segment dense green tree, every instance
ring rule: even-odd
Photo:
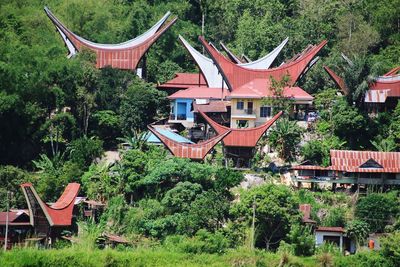
[[[256,230],[257,233],[255,242],[258,247],[262,247],[269,249],[276,247],[279,242],[286,237],[290,230],[292,223],[294,223],[300,219],[300,215],[298,209],[298,205],[292,192],[287,187],[278,185],[266,184],[252,189],[241,194],[241,201],[235,204],[232,208],[232,214],[238,218],[246,221],[251,225],[254,210]]]
[[[190,203],[196,198],[196,196],[202,192],[202,186],[198,184],[189,182],[180,182],[173,188],[167,192],[162,200],[162,204],[172,213],[179,211],[188,211],[190,207]]]
[[[330,149],[343,149],[346,142],[341,141],[337,136],[333,136],[331,137],[320,137],[317,139],[311,140],[304,145],[301,149],[301,154],[303,155],[304,159],[308,161],[312,164],[326,166],[330,166]]]
[[[69,155],[71,161],[82,166],[82,169],[86,168],[97,158],[101,157],[103,154],[103,141],[96,138],[90,138],[85,137],[74,140],[70,143],[67,148]]]
[[[121,117],[121,122],[123,131],[127,136],[133,132],[142,131],[146,129],[147,125],[153,122],[158,118],[161,118],[167,110],[168,105],[167,104],[166,94],[153,88],[152,86],[141,81],[138,81],[131,85],[126,92],[121,103],[120,111]]]
[[[393,265],[394,266],[396,266],[400,264],[400,248],[398,245],[400,241],[400,231],[396,231],[396,232],[389,234],[381,239],[381,246],[382,248],[381,252],[383,256],[389,259]]]
[[[360,199],[356,205],[355,214],[357,219],[364,221],[369,224],[371,232],[382,232],[387,224],[389,224],[389,219],[398,212],[398,207],[399,201],[395,193],[386,194],[372,193]]]
[[[0,184],[1,182],[0,191],[0,197],[2,200],[0,203],[0,210],[5,212],[6,206],[6,200],[8,191],[12,193],[11,198],[9,198],[9,204],[10,208],[19,208],[26,207],[26,201],[21,189],[20,188],[21,183],[32,182],[32,176],[27,172],[23,170],[13,166],[0,166]]]
[[[294,224],[291,228],[291,229],[288,235],[288,241],[292,244],[294,245],[294,251],[295,255],[302,256],[308,256],[313,255],[315,248],[315,238],[312,232],[312,231],[311,227],[298,224]]]
[[[346,227],[346,232],[349,237],[354,239],[356,242],[357,246],[359,246],[363,245],[369,234],[369,224],[361,220],[354,220],[350,222],[349,222],[347,226]]]
[[[355,148],[367,140],[365,140],[366,135],[362,134],[367,131],[367,118],[356,108],[349,105],[344,101],[339,101],[333,108],[332,122],[334,133],[337,136],[341,139],[345,141],[350,148]]]

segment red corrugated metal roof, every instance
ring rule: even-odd
[[[225,99],[225,98],[229,93],[226,89],[222,90],[222,88],[197,87],[191,87],[185,90],[181,90],[173,94],[168,97],[170,99],[176,99],[180,98],[193,99]]]
[[[200,113],[215,131],[219,134],[231,129],[231,133],[223,139],[224,146],[231,147],[255,147],[257,143],[261,137],[273,124],[282,114],[282,112],[280,112],[273,117],[264,124],[260,126],[253,128],[238,129],[230,128],[223,126],[219,124],[214,121],[204,113],[200,111]]]
[[[308,51],[297,60],[280,67],[264,70],[252,70],[241,67],[233,63],[227,59],[221,54],[210,46],[203,36],[198,38],[207,51],[220,71],[230,90],[233,91],[241,86],[246,84],[257,78],[268,79],[272,76],[276,80],[281,80],[285,75],[289,74],[290,78],[289,86],[293,86],[296,81],[319,51],[324,47],[327,41],[322,42]]]
[[[316,166],[312,165],[300,165],[292,167],[292,169],[297,170],[329,170],[349,172],[374,173],[400,173],[400,152],[388,152],[366,151],[338,150],[330,150],[331,166],[327,167]],[[365,163],[371,159],[377,163],[383,167],[381,168],[362,168],[361,166]]]
[[[182,158],[187,158],[199,160],[203,160],[206,155],[211,151],[211,149],[225,137],[230,134],[231,130],[226,130],[222,133],[215,137],[203,142],[195,144],[191,144],[181,143],[175,141],[163,135],[156,130],[151,126],[149,124],[148,128],[153,134],[157,136],[166,147],[174,156]]]
[[[141,43],[137,45],[124,48],[117,48],[113,49],[109,47],[104,48],[100,48],[93,43],[86,40],[82,40],[82,38],[76,35],[66,27],[46,8],[46,13],[53,23],[70,41],[77,50],[88,49],[92,51],[96,54],[96,67],[101,68],[109,66],[120,69],[129,69],[133,70],[136,69],[138,64],[143,56],[153,44],[153,43],[157,41],[160,36],[176,22],[177,18],[173,19],[163,26],[153,35]]]
[[[323,232],[337,232],[344,233],[345,231],[343,227],[323,227],[321,226],[317,228],[316,231]]]
[[[206,87],[207,85],[203,75],[200,73],[176,73],[175,77],[161,85],[157,86],[157,88],[162,89],[172,88],[181,89],[186,89],[190,87],[201,86],[202,86]]]
[[[336,170],[350,172],[379,172],[400,173],[400,152],[388,152],[366,151],[337,150],[330,150],[331,164],[331,169]],[[360,166],[370,159],[372,159],[382,166],[384,168],[360,168]]]

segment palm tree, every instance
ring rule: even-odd
[[[371,143],[377,151],[384,152],[388,152],[395,151],[397,146],[396,147],[396,142],[391,138],[385,138],[387,139],[382,139],[374,141],[371,141]]]
[[[342,55],[347,63],[343,70],[343,76],[346,86],[349,90],[349,94],[347,96],[348,103],[360,107],[364,100],[365,95],[369,88],[369,84],[374,80],[375,74],[371,73],[371,69],[368,64],[366,57],[362,56],[358,57],[358,55],[351,60],[345,56]]]
[[[268,139],[272,147],[277,150],[279,156],[286,161],[290,161],[295,159],[296,153],[298,149],[298,144],[299,144],[304,130],[297,125],[296,121],[291,121],[286,118],[277,121],[274,128],[269,133]]]

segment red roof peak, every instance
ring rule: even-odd
[[[231,147],[255,147],[257,143],[261,137],[273,124],[282,114],[282,111],[277,114],[265,123],[264,124],[254,128],[235,129],[226,127],[219,124],[214,121],[204,113],[200,111],[200,113],[210,126],[219,134],[231,129],[231,133],[223,139],[223,145]]]
[[[294,61],[279,67],[265,70],[247,69],[237,65],[228,60],[221,54],[210,46],[204,37],[200,36],[199,39],[209,55],[210,55],[222,75],[230,90],[232,91],[253,80],[259,78],[270,78],[271,76],[277,80],[281,80],[285,75],[289,75],[291,79],[289,86],[293,86],[300,76],[305,70],[319,51],[326,45],[327,41],[323,41],[318,45],[314,46]]]

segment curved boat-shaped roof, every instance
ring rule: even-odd
[[[269,53],[263,57],[257,60],[246,63],[239,63],[238,65],[245,68],[252,69],[258,69],[260,70],[265,69],[269,69],[269,68],[272,64],[283,48],[287,43],[289,39],[288,36],[286,39],[273,50]],[[224,50],[227,51],[227,49],[225,46]]]
[[[72,221],[72,213],[74,205],[75,199],[77,196],[80,188],[80,184],[76,183],[69,183],[65,189],[63,193],[57,201],[51,206],[43,202],[39,196],[31,183],[26,183],[21,185],[24,194],[29,208],[30,214],[30,222],[33,226],[37,223],[36,220],[40,220],[44,218],[37,218],[38,213],[43,213],[45,216],[49,225],[52,226],[67,226],[71,225]],[[40,211],[34,210],[39,207]]]
[[[229,130],[232,132],[222,140],[225,147],[255,147],[262,136],[273,124],[282,114],[282,111],[277,114],[265,123],[257,127],[251,128],[238,129],[230,128],[223,126],[214,121],[203,112],[199,111],[200,113],[210,126],[219,134],[220,134]]]
[[[300,76],[304,71],[319,51],[326,45],[327,41],[323,41],[318,45],[308,51],[297,60],[279,67],[265,70],[249,69],[235,64],[231,62],[222,55],[217,52],[205,41],[204,37],[199,36],[199,39],[202,44],[211,57],[224,78],[227,85],[230,90],[233,90],[257,78],[268,78],[272,77],[277,80],[281,80],[286,75],[290,75],[290,79],[289,86],[293,86]]]
[[[227,54],[229,59],[234,63],[237,64],[243,63],[243,61],[228,49],[223,42],[220,42],[220,44],[222,48],[226,53]]]
[[[220,73],[216,65],[213,60],[205,56],[198,51],[194,48],[179,34],[179,39],[191,55],[200,69],[204,76],[209,87],[214,88],[221,88],[223,84],[225,89],[227,86],[225,82],[223,82],[223,78]],[[240,63],[236,65],[240,66],[250,69],[268,69],[283,48],[289,39],[287,37],[282,43],[267,55],[255,61],[248,63]],[[211,43],[210,46],[222,56],[223,56]],[[222,47],[225,49],[224,47],[222,43]]]
[[[396,75],[392,75],[396,73],[400,70],[400,67],[398,67],[393,69],[389,72],[382,76],[380,76],[376,77],[374,81],[369,84],[369,89],[372,90],[391,90],[396,91],[400,90],[400,74]],[[346,96],[349,92],[343,79],[328,67],[324,66],[324,68],[329,75],[335,82],[339,88],[343,91]],[[391,96],[390,93],[389,96]]]
[[[370,83],[370,89],[375,90],[400,90],[400,73],[399,75],[389,76],[381,76],[377,77],[374,81]]]
[[[325,66],[324,67],[325,70],[332,79],[343,93],[344,95],[348,95],[349,91],[343,79],[339,76],[332,70],[329,67]]]
[[[69,51],[69,58],[76,54],[83,46],[95,52],[97,57],[97,62],[96,66],[99,68],[106,66],[122,69],[136,69],[140,60],[154,42],[170,27],[175,23],[176,18],[172,20],[164,26],[163,25],[170,15],[169,11],[153,26],[147,31],[141,35],[135,38],[125,42],[117,44],[100,44],[89,41],[75,34],[60,22],[46,6],[44,9],[47,15],[55,26],[58,32],[59,32]]]
[[[396,67],[391,70],[382,76],[390,76],[394,75],[399,72],[400,72],[400,66]]]
[[[203,160],[206,155],[210,152],[212,148],[231,132],[229,129],[224,131],[218,135],[204,142],[196,144],[191,144],[179,143],[163,135],[155,129],[150,125],[148,125],[148,129],[161,140],[161,141],[172,154],[177,157],[184,158],[188,158],[196,160]]]
[[[203,74],[207,84],[209,88],[221,88],[222,86],[227,89],[226,83],[224,82],[222,77],[218,69],[211,59],[205,56],[199,52],[194,48],[180,35],[179,34],[179,39],[188,51],[200,69]]]

